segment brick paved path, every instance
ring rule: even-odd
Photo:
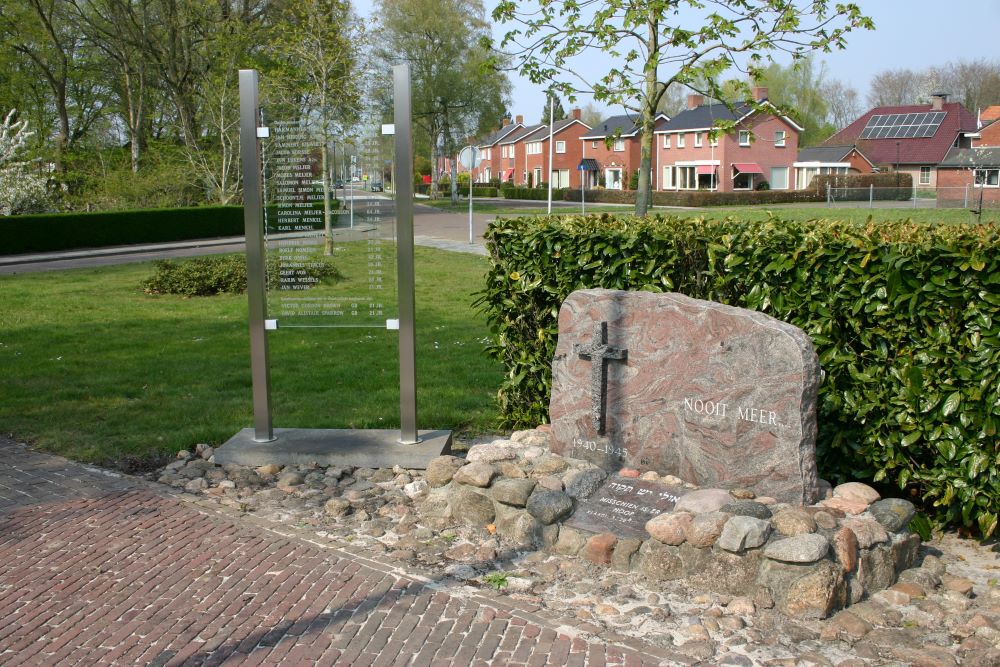
[[[618,647],[587,639],[552,620],[483,596],[452,591],[369,558],[280,535],[263,525],[202,510],[140,480],[117,477],[0,439],[0,665],[108,664],[123,665],[314,665],[628,665],[679,664],[676,657],[647,646]]]

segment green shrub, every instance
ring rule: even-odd
[[[154,274],[140,284],[143,291],[150,294],[174,294],[186,296],[208,296],[224,293],[245,293],[247,286],[247,267],[245,255],[217,255],[178,261],[174,260],[159,260],[154,262]],[[323,260],[322,265],[305,269],[310,277],[336,280],[342,276],[330,260]],[[267,289],[277,289],[279,274],[279,261],[276,256],[267,259]]]
[[[480,302],[494,331],[490,351],[505,364],[507,372],[497,398],[508,426],[526,426],[546,421],[559,306],[572,290],[595,287],[676,292],[765,312],[802,328],[812,337],[825,374],[818,401],[818,458],[821,472],[831,480],[864,479],[908,490],[937,521],[976,527],[984,537],[995,530],[1000,501],[1000,438],[1000,230],[995,226],[913,224],[908,221],[873,223],[710,220],[657,217],[605,216],[498,219],[485,233],[492,264]]]
[[[498,189],[493,187],[480,187],[473,187],[473,197],[484,197],[495,198],[499,196]]]
[[[244,232],[243,208],[239,206],[206,206],[191,208],[28,215],[0,218],[0,254],[58,251],[62,250],[233,236],[242,236]]]
[[[530,188],[524,187],[506,186],[501,189],[502,196],[507,199],[536,200],[548,200],[548,186],[544,187]],[[563,188],[553,188],[552,195],[554,201],[565,200],[567,189]]]

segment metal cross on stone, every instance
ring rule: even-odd
[[[598,434],[604,434],[606,418],[607,361],[612,360],[627,361],[627,350],[609,347],[607,343],[607,321],[594,322],[593,340],[589,346],[578,344],[574,344],[574,351],[581,358],[592,361],[591,373],[592,409],[592,422]]]

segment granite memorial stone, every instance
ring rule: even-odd
[[[679,295],[595,289],[575,291],[565,301],[559,313],[559,336],[553,367],[551,411],[553,452],[590,461],[611,472],[626,467],[673,475],[704,487],[743,488],[793,504],[813,503],[818,493],[815,461],[816,397],[821,370],[810,339],[802,330],[764,314]]]

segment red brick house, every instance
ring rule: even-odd
[[[580,138],[592,129],[580,120],[581,113],[580,109],[573,109],[571,117],[554,122],[551,131],[554,144],[552,152],[552,165],[549,169],[549,148],[550,126],[544,125],[522,138],[524,161],[523,169],[516,182],[525,185],[530,184],[536,186],[540,183],[549,182],[556,188],[580,188],[581,172],[577,169],[581,161],[583,146]]]
[[[916,187],[936,187],[938,166],[945,158],[952,148],[967,148],[971,146],[968,135],[976,132],[977,122],[975,116],[959,103],[948,103],[946,94],[935,94],[930,104],[876,107],[870,110],[821,145],[828,146],[854,145],[879,169],[885,171],[897,170],[903,173],[910,173]]]
[[[1000,201],[1000,119],[982,128],[979,132],[970,135],[971,146],[967,148],[961,147],[952,147],[945,158],[937,167],[937,198],[938,206],[976,208],[981,200],[986,205],[996,206]]]
[[[504,137],[498,144],[495,151],[499,156],[499,163],[494,156],[494,161],[500,168],[498,176],[501,182],[522,186],[526,184],[525,168],[526,160],[526,149],[524,139],[544,127],[547,131],[547,125],[535,124],[534,125],[524,126]]]
[[[827,146],[823,145],[799,149],[796,160],[793,164],[794,174],[793,189],[803,189],[808,188],[815,176],[828,174],[871,173],[875,170],[874,164],[855,146]]]
[[[628,114],[609,117],[580,137],[581,145],[580,159],[594,160],[587,164],[592,168],[583,172],[587,179],[586,188],[602,186],[608,189],[627,189],[632,174],[638,170],[640,162],[641,138],[640,118]],[[659,128],[670,119],[664,114],[659,114],[655,120],[655,128]]]
[[[481,152],[481,159],[479,167],[473,171],[473,180],[478,183],[488,183],[495,178],[499,179],[504,167],[501,157],[500,142],[523,129],[523,116],[517,115],[514,123],[510,123],[509,119],[504,119],[503,126],[482,140],[478,145]]]
[[[773,113],[755,111],[752,105],[742,104],[731,108],[719,103],[704,103],[703,95],[688,95],[687,109],[656,130],[657,139],[654,166],[654,188],[661,190],[684,190],[705,189],[726,192],[757,189],[765,181],[773,189],[790,189],[794,186],[792,168],[797,156],[799,134],[803,129],[788,117]],[[720,121],[735,121],[734,129],[713,139],[709,138],[709,132]],[[766,102],[767,88],[757,87],[753,90],[755,102]]]

